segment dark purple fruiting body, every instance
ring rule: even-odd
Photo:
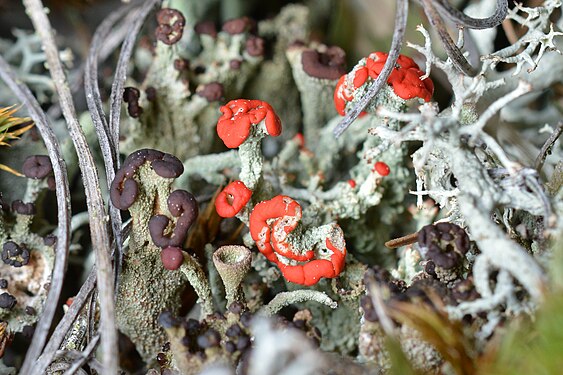
[[[224,23],[222,27],[222,31],[226,32],[232,35],[240,34],[246,32],[250,32],[254,30],[256,26],[256,22],[248,17],[239,18],[228,20]]]
[[[167,201],[169,210],[172,215],[178,219],[170,237],[164,233],[169,223],[169,219],[163,215],[155,215],[149,221],[149,232],[155,245],[162,248],[170,246],[181,247],[187,236],[188,230],[197,217],[198,213],[198,206],[194,196],[189,192],[182,190],[177,190],[171,193]]]
[[[172,45],[178,42],[181,38],[183,34],[183,29],[185,25],[185,19],[182,13],[176,9],[168,8],[163,8],[156,14],[158,25],[155,31],[155,35],[157,39],[167,45]]]
[[[204,349],[208,348],[213,347],[219,346],[221,339],[219,332],[212,328],[210,328],[204,333],[197,338],[197,342],[200,347]]]
[[[240,69],[241,65],[242,65],[242,61],[237,59],[232,59],[234,60],[230,60],[229,65],[230,68],[234,70],[236,70]]]
[[[42,179],[48,176],[53,171],[51,162],[48,156],[42,155],[36,155],[27,157],[22,166],[22,171],[25,176],[29,178],[38,179]]]
[[[121,168],[116,174],[110,188],[110,197],[113,205],[122,210],[128,209],[135,201],[139,192],[139,188],[138,184],[133,178],[138,168],[146,162],[151,162],[151,165],[157,175],[166,178],[175,178],[182,174],[184,169],[182,163],[174,156],[157,150],[149,149],[141,149],[130,154],[125,160]]]
[[[182,265],[183,261],[183,253],[181,249],[182,248],[169,246],[161,250],[161,260],[165,269],[169,270],[176,270]]]
[[[20,267],[28,264],[30,259],[30,252],[24,244],[19,245],[12,241],[7,241],[3,246],[1,257],[3,262],[14,267]]]
[[[154,244],[159,247],[163,248],[171,245],[169,243],[169,238],[163,235],[163,233],[168,225],[170,220],[164,215],[156,215],[150,218],[148,225],[149,227],[149,232]]]
[[[160,366],[162,367],[167,365],[168,364],[168,360],[166,354],[161,352],[159,352],[156,357],[156,359],[159,365]]]
[[[181,58],[178,58],[174,60],[173,65],[176,70],[181,72],[189,69],[189,60]]]
[[[470,246],[469,238],[465,230],[457,225],[450,223],[438,223],[434,225],[427,225],[420,230],[418,236],[418,243],[425,257],[433,262],[437,266],[446,269],[450,269],[461,264]]]
[[[217,101],[222,98],[224,93],[224,89],[222,84],[217,82],[211,82],[211,83],[204,85],[198,90],[196,92],[197,95],[204,98],[209,102]]]
[[[237,348],[235,343],[231,341],[227,341],[225,344],[225,350],[229,353],[234,353],[237,349]]]
[[[192,335],[198,334],[200,330],[202,327],[201,323],[198,320],[191,318],[183,322],[183,326],[187,334]]]
[[[246,41],[245,46],[246,52],[251,56],[256,57],[265,55],[264,54],[264,48],[265,48],[263,39],[259,37],[251,37]]]
[[[171,328],[179,325],[179,323],[178,319],[174,317],[172,313],[168,311],[164,311],[159,315],[158,319],[158,323],[164,328]]]
[[[208,35],[214,38],[216,38],[217,34],[217,30],[213,21],[202,21],[197,23],[194,27],[194,31],[199,35]]]
[[[12,211],[22,215],[33,215],[36,213],[36,209],[34,203],[25,203],[21,200],[16,200],[12,202]]]
[[[438,277],[435,270],[436,265],[435,264],[433,261],[426,261],[428,262],[424,265],[424,269],[427,274],[434,278],[438,278]]]
[[[138,118],[143,112],[143,108],[139,105],[138,101],[140,97],[140,93],[138,89],[133,87],[125,87],[123,95],[123,100],[128,104],[127,109],[129,115],[133,118]]]
[[[248,328],[250,325],[251,321],[253,317],[252,313],[248,312],[250,311],[245,311],[241,314],[240,319],[240,321],[243,326]]]
[[[0,308],[2,308],[10,310],[15,306],[17,302],[16,298],[12,295],[6,292],[0,294]]]
[[[153,102],[156,101],[157,97],[157,92],[156,88],[150,86],[146,88],[145,92],[147,99],[149,102]]]
[[[37,312],[36,311],[32,306],[26,306],[25,309],[25,313],[28,315],[36,315]]]
[[[239,315],[240,314],[244,311],[245,308],[243,304],[239,301],[234,301],[228,308],[228,309],[231,313]]]
[[[50,191],[55,191],[56,189],[56,181],[54,176],[48,176],[47,179],[47,186]]]
[[[154,170],[160,177],[167,178],[175,178],[179,176],[183,173],[184,169],[182,162],[174,156],[170,154],[164,154],[162,159],[153,160],[151,165]]]
[[[227,329],[225,333],[227,336],[232,338],[237,337],[242,333],[242,329],[239,325],[235,323]]]
[[[123,99],[126,103],[137,102],[140,97],[140,93],[138,89],[134,87],[125,87],[124,90],[123,95]]]
[[[56,244],[57,240],[57,236],[53,234],[49,234],[44,237],[43,240],[44,245],[48,246],[52,246]]]
[[[346,74],[345,53],[341,48],[335,46],[328,48],[325,52],[320,52],[311,49],[303,51],[301,58],[303,69],[309,76],[322,79],[337,80],[344,74]]]
[[[124,169],[122,169],[117,172],[115,177],[111,185],[110,190],[110,198],[114,206],[122,210],[128,209],[135,201],[137,197],[139,190],[137,182],[131,179],[124,180],[126,174]],[[123,181],[123,184],[119,183]]]

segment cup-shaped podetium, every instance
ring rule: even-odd
[[[236,245],[231,245],[227,246],[223,246],[216,250],[213,255],[213,262],[224,284],[226,293],[227,305],[228,307],[232,302],[242,300],[243,294],[240,285],[250,268],[252,256],[250,250],[244,246]]]

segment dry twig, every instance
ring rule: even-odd
[[[66,120],[70,136],[76,149],[80,168],[84,181],[84,185],[90,217],[90,229],[92,240],[92,244],[96,254],[97,276],[100,301],[103,362],[106,374],[114,374],[118,371],[117,342],[117,332],[115,324],[114,295],[112,268],[110,257],[110,241],[107,224],[104,202],[101,195],[97,170],[94,160],[81,127],[78,121],[72,97],[59,55],[50,23],[41,0],[25,0],[24,5],[37,33],[40,37],[55,87],[60,99],[61,109]],[[37,357],[31,359],[29,351],[21,371],[23,373],[35,373],[32,368]],[[33,352],[34,356],[38,356],[38,352]]]

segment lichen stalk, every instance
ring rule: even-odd
[[[294,290],[294,291],[278,293],[268,304],[261,309],[261,313],[267,316],[271,316],[277,313],[284,307],[295,303],[309,301],[314,301],[318,303],[323,304],[333,309],[334,309],[339,305],[329,297],[325,293],[313,290]]]
[[[207,278],[199,262],[192,256],[184,252],[184,261],[179,270],[188,280],[193,287],[200,300],[202,310],[200,314],[204,317],[213,313],[214,309],[211,291]]]
[[[336,112],[332,103],[333,92],[339,77],[339,71],[336,67],[336,76],[332,79],[325,77],[321,78],[309,75],[304,71],[303,60],[304,48],[292,47],[287,50],[286,54],[291,65],[293,76],[300,93],[301,97],[303,113],[303,133],[308,144],[312,150],[316,150],[316,145],[322,133],[324,126],[329,119],[333,118]],[[307,53],[319,53],[308,49]]]
[[[241,162],[240,180],[244,182],[247,187],[252,190],[255,190],[261,178],[262,174],[263,157],[261,150],[261,140],[251,137],[244,142],[239,148],[238,154]]]

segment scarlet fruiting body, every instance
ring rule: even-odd
[[[326,239],[326,247],[333,252],[332,253],[330,260],[324,259],[316,259],[301,265],[296,266],[292,265],[287,265],[280,262],[278,265],[286,280],[295,283],[309,286],[317,283],[322,278],[333,278],[339,275],[344,266],[345,262],[346,251],[339,250],[331,243],[329,239]]]
[[[388,54],[380,52],[373,52],[361,62],[349,73],[341,77],[337,84],[334,94],[334,101],[337,112],[341,115],[345,115],[345,110],[346,104],[354,98],[355,91],[371,80],[375,80],[380,74],[387,59]],[[425,74],[411,58],[400,54],[396,66],[392,71],[387,81],[388,84],[392,86],[394,93],[401,98],[406,100],[416,98],[420,98],[427,102],[431,99],[434,89],[433,82],[428,78],[422,80],[419,78]]]
[[[301,206],[290,197],[279,195],[270,200],[258,203],[254,208],[250,216],[250,232],[252,237],[256,242],[258,248],[270,261],[278,263],[278,259],[274,252],[279,252],[285,256],[295,260],[307,260],[312,258],[313,252],[309,251],[305,256],[293,253],[290,244],[286,243],[287,234],[293,230],[301,218]],[[277,235],[272,238],[272,231]]]
[[[312,285],[316,283],[322,278],[332,278],[338,276],[344,267],[346,251],[344,245],[339,248],[332,243],[330,238],[335,237],[343,238],[343,234],[339,227],[335,225],[330,228],[330,236],[325,239],[324,244],[331,253],[330,259],[316,259],[314,250],[299,251],[295,249],[289,239],[291,233],[297,226],[301,218],[301,206],[294,200],[288,196],[278,195],[272,199],[261,202],[255,206],[250,216],[250,233],[260,252],[270,261],[277,264],[286,280],[295,283],[305,285]]]
[[[216,210],[219,216],[226,218],[233,217],[242,210],[242,209],[248,202],[252,194],[252,190],[248,189],[242,181],[238,180],[232,182],[223,189],[216,198],[215,203]]]
[[[378,161],[374,164],[374,168],[373,170],[382,176],[386,176],[389,175],[390,171],[390,169],[388,165],[386,163]]]
[[[343,116],[345,115],[345,109],[347,102],[349,102],[353,99],[353,95],[351,90],[349,90],[346,81],[347,75],[343,75],[339,80],[336,86],[333,97],[334,101],[335,107],[338,113]]]
[[[305,138],[303,134],[299,132],[299,133],[296,134],[293,139],[298,144],[300,149],[303,149],[305,146]]]
[[[281,121],[269,104],[263,101],[255,100],[238,99],[231,101],[219,109],[223,114],[219,119],[217,126],[217,133],[227,147],[232,148],[239,147],[250,135],[251,126],[258,124],[264,120],[267,133],[272,136],[276,136],[280,135],[282,130]]]

